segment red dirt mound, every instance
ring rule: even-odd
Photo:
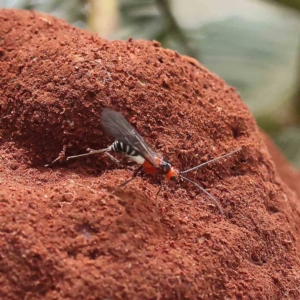
[[[291,166],[280,151],[274,144],[270,138],[263,132],[262,131],[262,135],[270,154],[275,165],[276,170],[280,177],[283,182],[287,184],[292,191],[296,192],[298,200],[299,198],[300,200],[300,184],[299,186],[300,178],[300,171]],[[300,205],[300,201],[297,201],[297,204]]]
[[[234,90],[195,61],[163,48],[156,42],[138,41],[105,41],[48,16],[24,11],[1,10],[0,15],[1,52],[0,89],[0,186],[1,223],[0,240],[0,299],[283,299],[299,299],[300,262],[298,254],[300,250],[299,235],[300,214],[296,204],[298,196],[281,181],[253,118]],[[156,200],[157,187],[150,177],[139,178],[114,196],[109,196],[109,191],[132,174],[131,168],[120,168],[102,156],[83,158],[70,163],[57,163],[52,169],[43,167],[60,153],[69,155],[84,152],[87,147],[104,148],[113,141],[103,133],[99,120],[103,107],[110,107],[121,112],[156,149],[167,156],[176,167],[184,169],[242,146],[242,151],[229,158],[189,174],[190,178],[200,183],[218,198],[225,212],[223,217],[204,194],[187,184],[165,184],[163,191]]]

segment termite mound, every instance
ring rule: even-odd
[[[299,196],[294,190],[296,178],[286,166],[272,150],[273,161],[251,114],[234,89],[194,60],[163,48],[156,42],[142,41],[106,41],[45,14],[24,11],[0,10],[0,125],[1,131],[0,182],[1,188],[0,283],[0,296],[4,299],[195,299],[241,299],[245,297],[275,299],[299,299],[299,211],[297,207]],[[84,152],[87,147],[102,148],[112,142],[102,131],[99,120],[103,108],[107,106],[120,111],[156,149],[166,155],[175,166],[184,169],[242,146],[242,151],[233,157],[207,167],[191,176],[219,199],[227,216],[222,217],[203,195],[188,185],[166,185],[161,196],[156,200],[157,187],[147,178],[139,178],[115,197],[108,197],[109,190],[133,172],[115,165],[100,156],[85,158],[69,164],[59,163],[50,169],[43,167],[63,150],[69,155]],[[287,173],[291,177],[287,185],[281,180]]]

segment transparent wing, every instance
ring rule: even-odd
[[[153,165],[158,168],[157,163],[154,158],[159,156],[144,140],[134,128],[133,126],[129,124],[122,114],[113,110],[108,108],[104,108],[102,115],[102,120],[101,118],[102,125],[107,134],[108,134],[117,140],[125,144],[130,146],[136,150],[142,156]]]

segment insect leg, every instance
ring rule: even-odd
[[[118,186],[116,188],[112,193],[111,191],[111,195],[115,193],[118,190],[123,187],[136,178],[139,173],[143,170],[143,166],[139,166],[134,172],[131,178],[128,180],[124,182]]]
[[[111,145],[110,147],[103,149],[97,150],[89,149],[89,148],[87,149],[88,153],[72,156],[67,157],[66,159],[68,162],[68,160],[76,158],[81,157],[87,156],[100,153],[106,153],[112,150],[112,149]]]
[[[158,196],[161,191],[163,186],[162,183],[158,177],[159,176],[155,176],[155,178],[157,182],[158,185],[160,186],[156,195],[156,200]]]
[[[118,164],[122,164],[122,162],[121,161],[117,159],[112,155],[108,152],[104,152],[104,154],[108,156],[111,160]]]
[[[57,158],[55,159],[50,163],[45,165],[45,167],[49,167],[53,165],[54,163],[58,161],[62,161],[65,157],[65,152],[67,148],[67,145],[64,145],[62,150],[59,154]]]
[[[108,156],[111,160],[118,164],[120,164],[126,166],[131,166],[136,163],[134,162],[124,162],[126,161],[116,159],[115,157],[108,152],[104,152],[104,154]]]

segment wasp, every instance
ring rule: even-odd
[[[116,140],[109,147],[99,150],[87,149],[88,153],[67,157],[66,160],[77,158],[95,154],[104,153],[110,157],[114,161],[119,163],[120,161],[110,154],[110,152],[121,153],[129,160],[139,165],[139,166],[133,173],[132,177],[121,184],[113,191],[123,187],[136,178],[138,174],[145,174],[155,176],[159,184],[162,185],[158,177],[160,175],[164,175],[168,180],[178,182],[180,178],[194,185],[207,195],[218,208],[222,215],[224,212],[218,200],[197,183],[182,175],[192,171],[193,171],[206,165],[229,156],[239,151],[241,149],[238,149],[221,156],[198,165],[187,170],[181,171],[173,167],[166,157],[157,152],[147,143],[130,123],[125,119],[121,113],[108,108],[104,108],[101,118],[102,127],[106,133]]]

